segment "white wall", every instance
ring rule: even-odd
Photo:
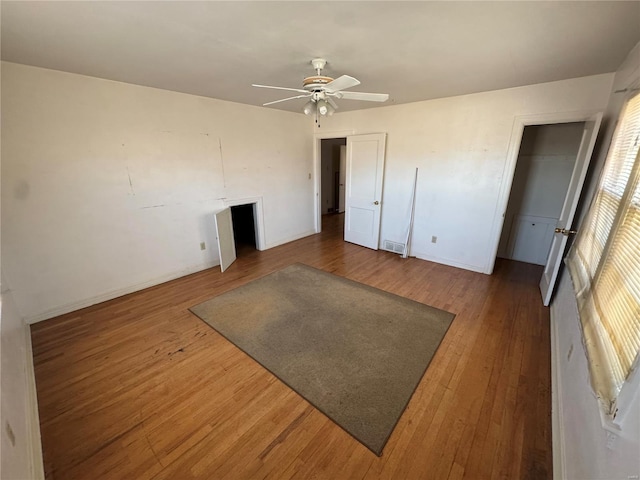
[[[360,111],[339,113],[323,120],[322,129],[326,132],[352,130],[358,133],[388,132],[380,239],[404,242],[408,221],[408,215],[415,168],[419,168],[415,225],[412,240],[412,256],[482,272],[490,272],[501,229],[494,229],[494,222],[501,222],[503,211],[498,211],[502,182],[510,182],[513,172],[506,172],[508,148],[516,116],[605,109],[614,74],[606,74],[556,82]],[[431,243],[431,236],[438,236],[437,244]]]
[[[313,233],[312,127],[310,119],[300,114],[262,108],[9,63],[2,63],[2,265],[19,311],[27,321],[35,321],[218,264],[211,212],[224,206],[223,200],[263,196],[265,242],[267,248]],[[206,242],[207,250],[200,251],[201,242]]]
[[[0,478],[15,480],[44,478],[43,472],[35,387],[29,330],[18,314],[10,291],[7,290],[6,282],[2,281],[0,331],[1,378],[0,393],[0,419],[1,425],[0,460]]]
[[[640,476],[640,396],[636,390],[634,405],[627,412],[623,412],[622,429],[617,435],[613,435],[603,428],[601,423],[598,402],[591,388],[587,360],[578,318],[576,302],[568,272],[564,271],[551,307],[552,325],[555,349],[553,361],[558,372],[558,387],[555,394],[561,396],[560,415],[554,434],[560,438],[553,444],[558,454],[563,456],[562,462],[564,473],[557,477],[575,480],[626,480]]]
[[[591,388],[585,350],[583,345],[575,298],[569,275],[564,271],[551,306],[552,346],[552,363],[555,374],[554,384],[558,384],[554,391],[554,469],[558,478],[587,480],[596,479],[615,479],[626,480],[640,477],[640,376],[636,375],[633,384],[629,385],[635,392],[630,406],[618,416],[622,429],[614,436],[603,429],[600,419],[598,403]],[[625,97],[624,93],[613,92],[628,88],[640,80],[640,42],[630,54],[616,74],[604,119],[604,127],[593,160],[593,172],[582,203],[587,207],[597,185],[598,176],[604,163],[615,124]],[[587,211],[583,207],[582,215]]]

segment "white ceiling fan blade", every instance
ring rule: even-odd
[[[330,82],[324,86],[324,90],[331,93],[350,88],[359,85],[360,81],[351,76],[343,75]]]
[[[338,109],[338,106],[336,102],[330,97],[326,97],[326,101],[336,110]]]
[[[310,94],[305,94],[307,95],[300,95],[283,99],[278,100],[262,104],[264,105],[262,106],[266,106],[294,99],[305,98],[310,96]]]
[[[351,100],[373,101],[376,102],[384,102],[388,100],[389,94],[374,93],[354,92],[344,92],[344,91],[335,96],[339,98]]]
[[[265,88],[272,89],[282,90],[298,92],[303,93],[308,93],[307,90],[298,89],[294,88],[281,87],[264,85],[256,84],[252,84],[253,87]]]

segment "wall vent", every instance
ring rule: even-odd
[[[383,245],[383,249],[394,253],[403,254],[405,248],[405,244],[391,241],[387,240],[384,240]]]

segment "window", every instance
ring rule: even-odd
[[[617,399],[626,381],[638,360],[640,349],[640,101],[640,94],[628,101],[622,113],[611,144],[597,190],[582,227],[570,251],[567,261],[576,292],[579,310],[589,361],[592,384],[606,415],[614,419],[617,412]]]

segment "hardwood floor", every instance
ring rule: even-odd
[[[341,215],[326,217],[322,233],[263,252],[243,250],[235,264],[224,273],[211,269],[31,326],[46,475],[50,479],[243,479],[247,478],[364,479],[551,478],[550,369],[549,311],[542,305],[537,286],[542,267],[499,259],[492,277],[350,244],[341,241]],[[455,319],[380,457],[376,456],[190,312],[189,307],[297,261],[455,313]]]

